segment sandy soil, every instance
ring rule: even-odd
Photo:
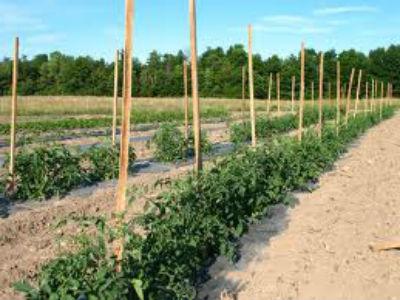
[[[370,130],[337,164],[335,170],[322,176],[319,188],[312,193],[296,195],[299,201],[298,205],[290,209],[280,206],[274,207],[269,217],[252,226],[248,234],[241,239],[242,249],[242,259],[233,266],[221,257],[211,268],[211,280],[203,286],[199,299],[236,299],[240,300],[295,299],[372,299],[400,299],[400,252],[395,250],[384,252],[373,252],[369,247],[376,243],[395,239],[400,240],[400,204],[398,200],[400,189],[400,115]]]

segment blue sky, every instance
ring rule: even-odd
[[[199,52],[204,51],[207,46],[228,46],[235,43],[247,43],[246,28],[248,23],[254,24],[254,51],[265,57],[275,54],[285,56],[297,52],[302,40],[309,46],[321,50],[335,48],[339,50],[353,48],[366,52],[379,46],[387,46],[392,43],[400,43],[400,19],[398,15],[400,4],[398,0],[365,1],[357,0],[338,1],[316,0],[198,0],[198,34]],[[0,57],[11,56],[13,36],[19,35],[21,39],[21,52],[29,56],[59,50],[65,53],[75,55],[90,55],[111,60],[115,49],[122,47],[124,18],[124,0],[0,0]],[[149,52],[155,49],[161,52],[175,52],[181,49],[188,53],[189,34],[188,27],[188,0],[136,0],[134,48],[134,55],[144,61]]]

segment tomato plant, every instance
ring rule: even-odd
[[[48,145],[32,149],[26,147],[21,149],[16,156],[15,165],[15,180],[13,189],[6,188],[11,184],[9,177],[4,175],[1,179],[2,184],[9,197],[16,200],[44,200],[54,196],[63,196],[74,188],[104,180],[116,178],[119,168],[119,147],[113,147],[110,145],[95,145],[85,150],[75,149],[70,149],[65,146],[57,145],[53,146]],[[135,158],[134,149],[130,149],[130,165],[133,165]],[[8,167],[8,159],[5,164],[4,168]]]
[[[183,134],[175,124],[170,123],[166,123],[161,125],[157,131],[152,139],[152,143],[154,144],[155,148],[154,154],[155,158],[161,161],[166,162],[170,162],[179,160],[186,159],[194,155],[194,138],[192,129],[189,132],[189,136],[186,141]],[[206,134],[202,131],[201,142],[201,148],[203,153],[210,153],[212,146],[208,140]]]

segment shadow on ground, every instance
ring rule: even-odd
[[[228,273],[245,271],[250,263],[258,262],[258,257],[263,250],[268,247],[271,239],[284,231],[287,227],[289,223],[288,212],[291,206],[287,206],[283,204],[279,204],[271,207],[267,215],[257,222],[250,225],[248,231],[240,240],[239,244],[241,256],[239,261],[233,264],[223,257],[219,257],[215,263],[210,267],[209,272],[211,279],[200,286],[197,299],[202,300],[229,299],[236,299],[238,293],[245,288],[247,283],[240,280],[233,280],[227,277]],[[221,292],[226,292],[229,297],[221,298]],[[292,207],[298,203],[298,199],[294,199]]]

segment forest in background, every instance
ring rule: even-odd
[[[107,62],[103,59],[94,59],[89,56],[74,57],[57,52],[49,54],[41,54],[29,59],[25,56],[20,59],[19,74],[19,95],[76,95],[111,96],[113,92],[114,63]],[[392,45],[387,48],[380,48],[370,51],[368,55],[353,49],[338,53],[334,50],[325,52],[325,93],[328,93],[328,82],[331,82],[332,97],[336,89],[336,61],[340,60],[342,68],[342,83],[348,82],[352,67],[364,70],[362,88],[364,92],[366,79],[370,82],[372,78],[393,83],[395,96],[400,93],[396,88],[400,85],[400,45]],[[244,46],[239,44],[229,47],[226,51],[220,47],[214,48],[209,48],[199,56],[199,84],[201,97],[234,98],[242,98],[242,67],[247,65],[247,53]],[[133,96],[140,97],[174,97],[183,95],[183,62],[185,55],[181,50],[176,54],[163,54],[153,51],[145,63],[141,63],[138,59],[133,59]],[[294,55],[284,58],[274,55],[266,59],[257,54],[254,57],[254,81],[256,98],[263,99],[267,98],[269,74],[273,72],[275,85],[275,74],[279,72],[281,79],[281,98],[289,99],[291,91],[291,77],[296,75],[296,87],[298,92],[299,86],[300,67],[299,57]],[[315,82],[315,94],[317,96],[319,52],[313,49],[306,49],[306,97],[310,98],[311,82]],[[0,95],[10,95],[12,67],[12,59],[5,58],[0,61]],[[120,64],[120,78],[122,78],[122,58]],[[272,95],[275,97],[275,87]]]

